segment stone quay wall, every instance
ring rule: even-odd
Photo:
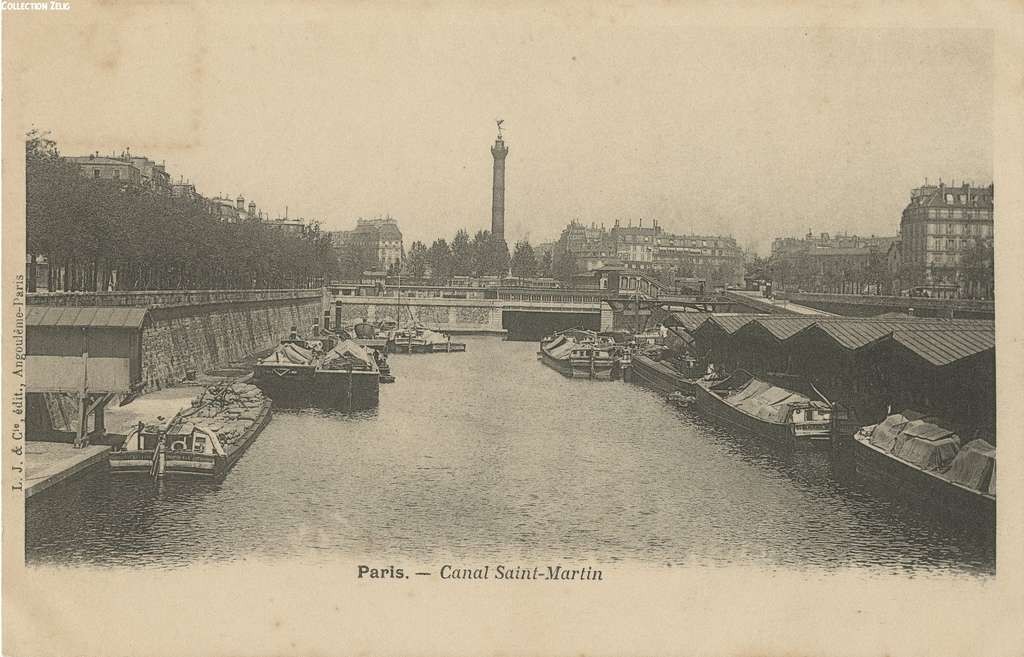
[[[181,380],[189,370],[203,372],[271,350],[295,325],[301,335],[308,335],[310,327],[321,318],[321,298],[317,295],[307,299],[289,299],[209,304],[199,306],[151,309],[147,323],[143,330],[143,377],[146,390],[161,388],[172,382]]]
[[[141,306],[149,309],[142,331],[142,374],[145,391],[162,388],[185,377],[187,370],[209,371],[272,349],[295,325],[301,334],[308,334],[311,326],[320,322],[326,297],[321,289],[295,290],[233,290],[76,293],[41,293],[28,295],[30,305],[71,306]]]

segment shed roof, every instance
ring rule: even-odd
[[[758,319],[755,315],[724,315],[722,316],[715,316],[708,320],[713,322],[723,329],[726,333],[733,334],[747,324]]]
[[[141,328],[147,313],[147,308],[116,306],[118,307],[78,307],[28,306],[27,326],[67,327],[72,328],[111,328],[136,329]]]
[[[794,336],[812,334],[823,335],[837,346],[853,351],[879,344],[894,342],[932,365],[941,367],[993,349],[995,345],[994,322],[989,320],[947,319],[906,317],[864,318],[829,316],[797,317],[782,317],[775,315],[715,315],[703,313],[674,313],[671,318],[691,334],[717,328],[728,335],[742,335],[751,331],[766,331],[781,342],[799,338]]]
[[[893,340],[933,365],[943,366],[995,348],[995,333],[990,330],[898,330],[893,333]]]
[[[759,326],[769,333],[778,340],[785,340],[815,322],[812,317],[787,317],[769,316],[760,318],[755,322],[751,322],[743,329],[748,331],[748,327]]]
[[[826,322],[808,324],[808,330],[815,330],[823,332],[835,342],[846,349],[855,350],[884,338],[892,333],[892,326],[886,322]]]

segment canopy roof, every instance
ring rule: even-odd
[[[931,365],[942,367],[995,349],[994,322],[990,320],[948,319],[912,317],[876,317],[866,318],[823,316],[783,317],[763,314],[729,315],[702,313],[672,313],[665,321],[666,325],[680,327],[691,334],[714,333],[736,336],[760,333],[782,343],[810,335],[816,335],[845,350],[855,351],[883,344],[893,344]]]
[[[113,307],[37,306],[29,306],[26,321],[27,326],[82,328],[113,328],[136,329],[141,328],[148,312],[146,308],[120,306]]]

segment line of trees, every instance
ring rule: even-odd
[[[509,272],[511,261],[507,246],[503,240],[495,238],[489,231],[480,230],[471,239],[466,229],[459,229],[450,242],[443,238],[436,239],[429,247],[421,241],[416,241],[411,244],[406,257],[403,274],[415,278],[427,278],[436,283],[444,283],[456,276],[470,276],[505,275]]]
[[[29,263],[29,290],[35,289],[36,260],[42,255],[49,265],[48,290],[222,289],[315,287],[337,271],[337,259],[331,248],[329,237],[314,223],[301,235],[290,235],[257,222],[227,223],[209,215],[202,199],[171,198],[117,182],[88,179],[82,176],[77,165],[61,157],[56,143],[35,130],[26,136],[26,241]]]
[[[885,255],[880,253],[871,253],[867,259],[861,259],[842,257],[829,258],[800,256],[772,258],[764,262],[769,276],[782,288],[791,290],[800,289],[810,292],[821,292],[858,293],[868,287],[878,292],[886,290],[890,277]]]

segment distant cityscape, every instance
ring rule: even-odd
[[[621,269],[656,279],[665,287],[680,287],[699,281],[710,288],[740,286],[792,290],[870,294],[984,298],[993,297],[993,186],[926,184],[910,191],[910,198],[897,223],[894,209],[894,234],[864,236],[847,232],[775,237],[767,258],[744,250],[733,235],[685,234],[666,230],[656,218],[616,219],[611,226],[571,219],[556,240],[531,245],[526,239],[515,244],[512,254],[504,241],[504,167],[508,149],[499,136],[491,150],[495,157],[492,232],[480,231],[470,244],[468,232],[449,243],[440,237],[430,244],[416,242],[408,254],[398,219],[388,214],[357,219],[353,229],[325,231],[339,266],[322,273],[328,278],[381,280],[395,274],[442,283],[473,276],[536,278],[587,287],[604,272]],[[76,165],[82,178],[138,189],[158,196],[189,201],[210,217],[226,223],[257,223],[289,235],[302,236],[316,223],[279,213],[275,216],[241,194],[233,199],[227,195],[203,196],[189,179],[174,181],[163,163],[125,150],[119,153],[64,157]],[[45,254],[29,254],[35,279],[53,286]],[[492,240],[487,257],[468,255],[482,240]],[[77,278],[58,277],[57,287]]]
[[[290,218],[286,215],[272,218],[270,213],[258,208],[255,202],[251,200],[247,204],[244,196],[240,195],[234,199],[221,195],[208,198],[198,193],[195,184],[181,177],[178,182],[173,182],[163,162],[159,163],[144,156],[132,155],[129,149],[118,154],[114,153],[108,156],[101,155],[97,152],[86,156],[69,156],[64,158],[79,165],[83,177],[98,180],[119,182],[124,185],[133,185],[160,195],[197,201],[205,206],[210,215],[229,222],[257,221],[293,234],[302,233],[307,224],[304,218]]]

